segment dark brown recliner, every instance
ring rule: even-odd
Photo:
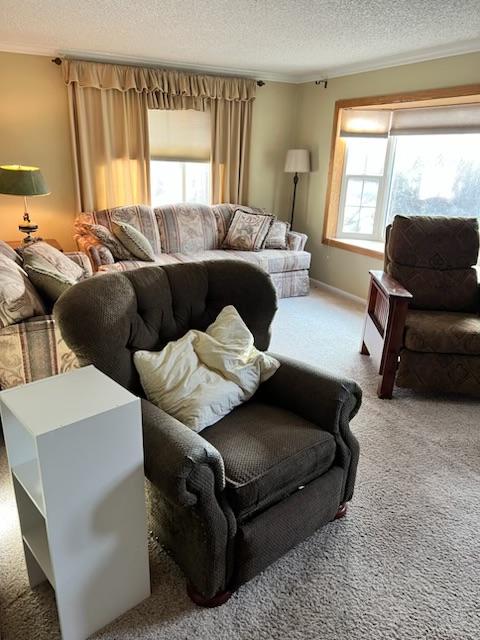
[[[380,397],[391,398],[394,385],[422,391],[454,392],[480,396],[480,289],[476,267],[479,253],[479,230],[477,219],[415,216],[397,216],[387,231],[384,272],[371,271],[371,284],[361,353],[376,355],[380,362],[380,380],[378,392]]]
[[[345,513],[345,503],[352,498],[359,452],[358,444],[348,425],[360,406],[361,391],[355,382],[327,375],[313,368],[277,355],[282,365],[272,378],[262,385],[254,398],[199,434],[147,401],[142,399],[145,461],[154,529],[186,574],[194,601],[211,606],[223,602],[228,595],[322,525]],[[137,349],[158,350],[193,329],[205,330],[225,305],[234,305],[254,336],[256,347],[265,351],[270,343],[270,326],[276,310],[276,295],[270,279],[262,270],[243,262],[221,261],[145,268],[127,272],[98,276],[74,286],[59,299],[53,312],[65,340],[84,366],[91,363],[131,391],[144,397],[132,356]]]

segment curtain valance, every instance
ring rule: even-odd
[[[140,93],[154,94],[159,92],[165,96],[181,96],[187,98],[198,98],[202,99],[247,102],[255,99],[256,81],[251,79],[243,78],[209,76],[174,70],[155,68],[113,64],[76,60],[63,60],[64,81],[67,85],[74,83],[83,88],[112,89],[124,92],[134,90]]]

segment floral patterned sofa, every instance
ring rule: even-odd
[[[20,322],[15,323],[0,328],[0,389],[6,389],[68,371],[79,366],[75,355],[66,345],[60,333],[55,327],[55,323],[51,314],[33,316]],[[78,251],[64,254],[84,269],[85,278],[92,275],[91,265],[86,255]],[[37,291],[45,304],[46,310],[50,310],[51,304],[41,296],[41,292]]]
[[[259,266],[270,275],[279,297],[287,297],[307,295],[309,290],[309,271],[311,255],[304,250],[307,238],[305,234],[289,231],[286,235],[286,249],[263,249],[259,251],[241,251],[221,248],[234,213],[241,205],[223,204],[210,206],[204,205],[180,204],[154,208],[144,205],[128,206],[81,214],[75,221],[75,238],[79,249],[89,255],[94,271],[123,271],[148,266],[153,263],[136,260],[116,260],[107,246],[89,231],[90,225],[101,225],[111,230],[112,218],[130,224],[143,233],[152,246],[155,256],[155,264],[162,265],[176,263],[224,259],[244,260]]]

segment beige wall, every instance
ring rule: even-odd
[[[262,87],[258,87],[253,112],[249,194],[249,204],[266,208],[285,220],[289,220],[292,184],[292,175],[283,173],[286,151],[294,145],[294,125],[297,106],[298,85],[268,82]]]
[[[40,166],[52,195],[29,199],[29,207],[32,219],[39,225],[42,236],[57,238],[65,249],[73,249],[72,228],[75,212],[74,186],[68,120],[67,96],[60,67],[52,64],[49,57],[0,53],[0,164],[24,164]],[[282,172],[285,153],[293,141],[293,122],[297,89],[294,84],[268,83],[258,89],[252,125],[253,129],[250,178],[249,201],[252,205],[261,206],[285,216],[288,212],[290,193],[290,178]],[[23,212],[22,198],[0,195],[0,238],[8,240],[22,237],[17,228]]]
[[[72,164],[69,133],[66,89],[62,80],[61,69],[50,62],[48,57],[0,53],[0,164],[22,164],[40,166],[52,195],[28,199],[32,220],[40,226],[40,232],[43,236],[56,238],[66,250],[73,248],[72,229],[75,208]],[[17,229],[23,213],[23,199],[18,197],[0,195],[0,238],[6,240],[17,239],[24,236]]]
[[[383,266],[380,261],[322,244],[322,233],[331,137],[335,100],[389,93],[443,87],[480,82],[480,53],[476,53],[342,77],[329,80],[327,90],[311,82],[299,86],[298,106],[295,141],[298,146],[311,148],[313,170],[301,187],[296,214],[298,230],[305,231],[309,236],[308,250],[312,252],[312,277],[362,297],[366,297],[368,284],[368,270]]]
[[[338,99],[480,82],[480,53],[353,75],[330,80],[326,89],[313,83],[298,85],[268,82],[257,90],[257,100],[254,108],[249,197],[250,204],[267,208],[288,220],[291,198],[291,175],[282,173],[286,149],[296,146],[311,148],[313,171],[310,175],[301,177],[298,193],[295,228],[309,234],[308,248],[312,253],[312,277],[362,297],[366,295],[369,268],[380,268],[381,262],[352,253],[323,245],[321,241],[334,103]],[[48,57],[0,53],[0,163],[20,163],[40,166],[52,192],[50,196],[30,199],[30,211],[45,237],[56,237],[67,250],[73,248],[72,225],[75,213],[73,178],[68,122],[67,99],[60,68],[52,64]],[[17,227],[23,210],[21,198],[0,196],[0,239],[20,238]]]

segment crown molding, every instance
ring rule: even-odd
[[[152,57],[130,56],[124,56],[102,52],[77,50],[73,49],[57,49],[46,47],[33,47],[4,44],[0,43],[0,51],[10,53],[56,57],[67,57],[95,62],[100,62],[116,64],[130,64],[152,66],[158,66],[165,68],[217,75],[223,75],[249,78],[268,81],[291,83],[297,83],[296,76],[291,74],[257,70],[209,65],[192,64],[183,62],[167,61]]]
[[[385,69],[405,65],[431,61],[439,59],[480,52],[480,38],[449,45],[429,48],[410,53],[398,54],[392,56],[388,56],[378,59],[339,66],[321,70],[315,73],[304,74],[295,76],[294,83],[305,83],[315,81],[321,79],[331,79],[361,73]]]
[[[123,64],[138,64],[150,66],[157,66],[200,73],[210,73],[214,75],[221,75],[245,77],[267,81],[300,84],[390,68],[405,65],[431,61],[433,60],[480,52],[480,38],[448,45],[429,48],[410,53],[398,54],[377,59],[322,69],[307,74],[297,73],[285,73],[209,65],[191,64],[183,62],[167,61],[152,57],[124,56],[109,53],[71,49],[56,49],[51,47],[4,44],[0,43],[0,51],[10,53],[56,57],[69,57],[100,62]]]

